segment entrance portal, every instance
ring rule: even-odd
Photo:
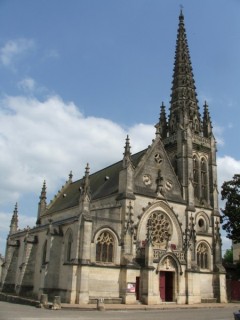
[[[164,271],[160,271],[159,288],[160,293],[160,297],[162,301],[170,302],[173,301],[174,276],[175,274],[174,272]]]

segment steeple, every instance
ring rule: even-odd
[[[38,215],[36,224],[38,225],[41,224],[41,217],[45,211],[47,206],[46,198],[47,200],[46,193],[46,181],[44,180],[40,196],[39,198],[40,200],[38,204]]]
[[[18,226],[18,206],[16,202],[12,217],[10,227],[10,231],[9,233],[10,235],[16,232],[17,232]]]
[[[173,74],[172,89],[170,105],[169,130],[170,134],[176,132],[178,127],[185,128],[189,125],[193,132],[198,134],[201,130],[201,122],[196,91],[195,83],[193,75],[187,39],[184,22],[184,18],[182,9],[179,16],[179,21],[177,38],[176,45],[174,68]]]
[[[206,104],[206,100],[205,103],[203,107],[204,108],[203,117],[203,133],[204,137],[209,138],[212,134],[212,127],[211,120],[209,112],[207,102]]]

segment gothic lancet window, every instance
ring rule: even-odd
[[[203,243],[200,243],[197,249],[197,265],[202,269],[208,269],[209,267],[209,251],[207,245]]]
[[[193,178],[194,194],[195,198],[199,198],[199,169],[198,160],[196,156],[194,154],[193,159]]]
[[[201,193],[202,199],[207,200],[207,166],[206,161],[203,157],[201,160]]]
[[[107,231],[104,231],[98,236],[96,246],[96,261],[99,262],[113,262],[113,258],[114,242],[113,236]]]
[[[66,261],[70,262],[71,260],[71,255],[72,247],[73,239],[71,231],[68,236],[66,250]]]
[[[43,246],[42,257],[42,265],[46,264],[47,250],[47,240],[46,240]]]

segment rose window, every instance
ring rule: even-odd
[[[158,245],[158,246],[163,244],[170,240],[172,235],[172,226],[170,220],[167,215],[163,213],[158,211],[159,212],[153,212],[150,216],[148,221],[148,225],[151,229],[151,236],[153,245]]]

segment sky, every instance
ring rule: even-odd
[[[68,179],[69,172],[73,171],[73,181],[82,178],[88,161],[91,173],[122,159],[126,136],[130,136],[132,154],[147,147],[155,136],[154,126],[158,121],[161,102],[169,107],[179,12],[183,10],[191,59],[201,114],[203,104],[207,100],[218,147],[217,159],[219,199],[223,181],[230,180],[234,174],[240,172],[239,124],[240,114],[240,18],[240,0],[170,0],[42,0],[0,0],[0,223],[0,253],[4,255],[6,239],[14,207],[18,202],[19,227],[35,226],[38,202],[43,183],[46,179],[48,203]],[[230,248],[231,243],[223,232],[223,250]],[[224,205],[220,200],[220,207]]]

